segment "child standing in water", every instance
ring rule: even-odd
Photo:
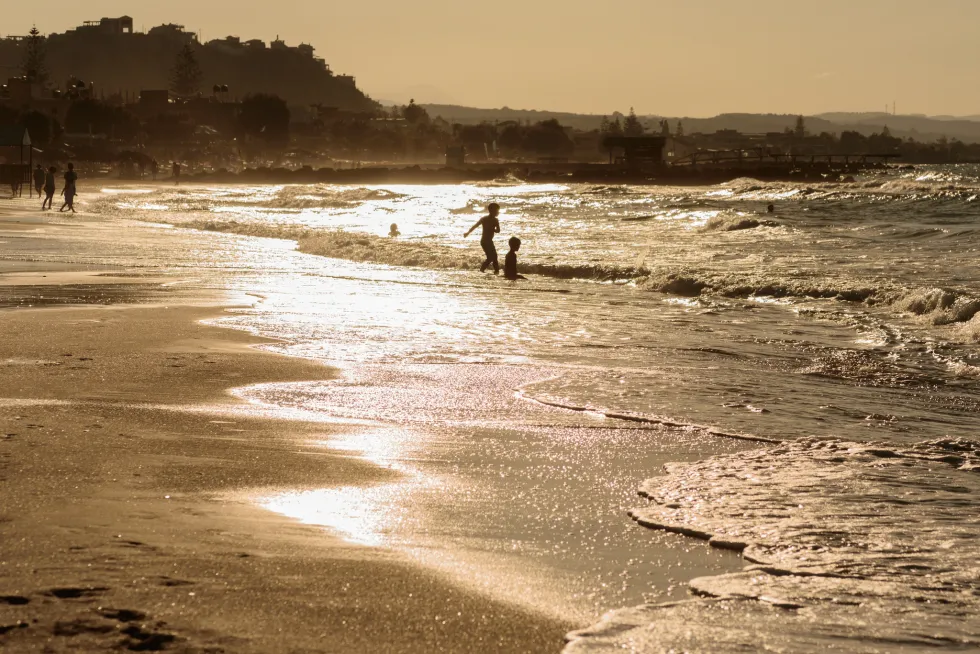
[[[488,208],[489,214],[482,218],[467,231],[463,238],[467,237],[478,227],[482,226],[483,232],[481,239],[481,245],[486,255],[486,259],[481,266],[480,271],[483,272],[492,264],[495,274],[499,274],[499,265],[497,252],[494,245],[493,240],[495,234],[500,232],[500,226],[498,218],[500,208],[497,203],[491,203]]]
[[[62,194],[65,198],[65,202],[59,212],[63,212],[66,208],[70,209],[72,213],[76,213],[74,206],[74,199],[77,193],[76,185],[78,176],[74,169],[73,163],[69,162],[67,171],[64,175],[65,185]]]
[[[45,199],[42,203],[42,210],[48,209],[48,210],[52,209],[53,198],[56,188],[56,182],[55,175],[57,171],[56,167],[51,166],[45,175],[44,184]]]
[[[504,274],[505,278],[509,280],[525,280],[527,278],[517,273],[517,258],[516,254],[521,245],[521,240],[516,236],[509,239],[510,250],[505,257]]]

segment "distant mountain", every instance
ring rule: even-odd
[[[464,124],[474,124],[482,122],[527,121],[536,122],[553,119],[557,119],[564,125],[583,130],[597,129],[602,121],[603,116],[598,115],[536,110],[514,109],[506,107],[495,109],[487,109],[445,104],[426,104],[422,105],[432,117],[440,116],[446,120]]]
[[[959,140],[969,143],[980,143],[980,116],[958,117],[931,117],[919,115],[894,115],[881,112],[860,113],[834,112],[805,117],[806,129],[812,133],[854,131],[867,135],[882,131],[886,125],[894,136],[930,143],[942,137]],[[495,109],[477,108],[454,105],[424,104],[425,108],[432,117],[439,116],[452,122],[471,124],[483,122],[524,121],[536,122],[555,118],[564,125],[583,130],[597,130],[604,116],[600,115],[538,110],[513,109],[506,107]],[[758,133],[781,132],[795,127],[798,116],[791,114],[766,114],[728,113],[709,118],[667,117],[673,131],[680,120],[683,124],[685,133],[712,133],[719,130],[732,129],[744,133]],[[655,130],[662,116],[645,115],[639,117],[649,130]],[[611,117],[623,115],[614,113]]]
[[[819,118],[828,120],[835,124],[838,130],[845,129],[868,133],[868,130],[879,131],[887,125],[892,134],[903,138],[910,137],[920,141],[932,141],[944,136],[950,139],[957,139],[969,143],[980,142],[980,117],[974,116],[963,117],[911,115],[896,115],[877,112],[878,113],[837,113],[821,114]]]

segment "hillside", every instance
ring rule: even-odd
[[[257,92],[276,93],[293,106],[306,106],[316,103],[352,110],[371,110],[377,105],[356,87],[354,77],[333,74],[323,60],[316,57],[311,46],[289,47],[278,41],[268,45],[260,41],[245,42],[232,38],[202,44],[196,41],[194,35],[175,25],[155,27],[145,34],[113,33],[97,29],[78,29],[45,38],[46,61],[51,83],[60,86],[71,76],[94,84],[98,95],[127,94],[135,98],[143,89],[165,89],[169,87],[172,68],[178,52],[189,42],[194,51],[202,71],[201,90],[206,92],[215,84],[227,85],[233,98]],[[23,60],[24,41],[3,38],[0,42],[0,68],[15,73]]]
[[[933,117],[876,113],[847,113],[839,112],[806,117],[807,128],[811,133],[854,131],[867,135],[881,131],[886,125],[894,136],[930,143],[942,137],[961,140],[967,143],[980,143],[980,118]],[[538,121],[555,118],[565,125],[584,130],[597,129],[604,117],[600,115],[536,110],[498,109],[486,109],[449,105],[423,105],[432,116],[441,116],[447,120],[467,124],[510,120],[527,121]],[[702,132],[709,133],[725,129],[732,129],[745,133],[779,132],[795,127],[797,116],[789,114],[764,114],[730,113],[708,118],[667,117],[673,130],[680,120],[686,133]],[[645,115],[640,117],[649,129],[654,129],[662,116]]]

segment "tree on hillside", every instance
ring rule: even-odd
[[[191,43],[187,43],[178,54],[171,72],[170,90],[179,95],[192,95],[198,92],[203,76],[197,57]]]
[[[426,110],[415,103],[414,99],[411,99],[409,104],[402,109],[401,113],[403,118],[410,124],[414,125],[428,123],[429,121],[429,116]]]
[[[521,150],[524,144],[525,132],[524,128],[518,121],[508,121],[498,125],[499,135],[497,141],[499,147],[506,151],[516,152]]]
[[[855,154],[866,151],[868,138],[856,131],[843,131],[840,136],[839,144],[840,148],[844,153]]]
[[[626,136],[641,136],[644,132],[644,128],[635,113],[634,109],[631,106],[629,115],[626,118],[623,125],[623,131]]]
[[[804,138],[807,133],[804,117],[801,115],[797,117],[793,133],[796,138]]]
[[[682,123],[679,119],[677,125],[675,132],[676,137],[683,137],[684,135],[684,131]]]
[[[239,125],[242,132],[247,135],[262,138],[268,141],[283,143],[289,141],[289,134],[290,112],[285,101],[277,95],[259,93],[248,95],[242,100],[239,118]]]
[[[454,139],[466,148],[467,152],[476,153],[483,153],[485,147],[489,147],[497,138],[497,130],[495,125],[487,122],[483,122],[475,125],[454,125],[453,132]]]
[[[618,116],[612,122],[606,117],[603,118],[600,126],[600,131],[603,135],[612,136],[621,136],[623,133],[623,127]]]
[[[48,78],[48,74],[46,66],[46,56],[44,44],[44,38],[35,26],[30,31],[26,41],[26,46],[22,66],[23,74],[30,82],[42,84],[46,82]]]
[[[523,146],[525,151],[547,156],[570,156],[574,150],[574,143],[569,137],[564,128],[557,119],[550,119],[535,124],[526,128]]]
[[[665,118],[659,121],[661,136],[665,137],[669,137],[671,134],[669,122]]]

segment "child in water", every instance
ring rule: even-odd
[[[527,278],[517,273],[517,258],[516,253],[520,248],[521,240],[516,236],[509,239],[510,250],[505,257],[504,274],[505,278],[509,280],[525,280]]]
[[[390,230],[388,236],[391,237],[395,237],[400,236],[400,232],[396,223],[392,223],[390,226]]]
[[[493,240],[495,234],[500,232],[500,224],[498,218],[500,208],[497,203],[491,203],[488,208],[489,215],[482,218],[475,224],[464,234],[464,239],[478,227],[482,226],[483,230],[481,241],[481,245],[486,255],[486,259],[481,266],[480,271],[483,272],[492,264],[495,274],[499,274],[499,265],[497,252],[494,245]]]
[[[55,175],[57,171],[56,167],[51,166],[45,175],[44,186],[45,198],[42,204],[42,210],[48,209],[48,210],[52,209],[53,198],[56,188],[56,184]]]
[[[67,207],[72,213],[76,213],[74,206],[74,199],[77,194],[76,187],[78,176],[74,169],[73,163],[69,162],[67,171],[64,175],[65,184],[62,193],[65,199],[65,203],[58,212],[63,212]]]

